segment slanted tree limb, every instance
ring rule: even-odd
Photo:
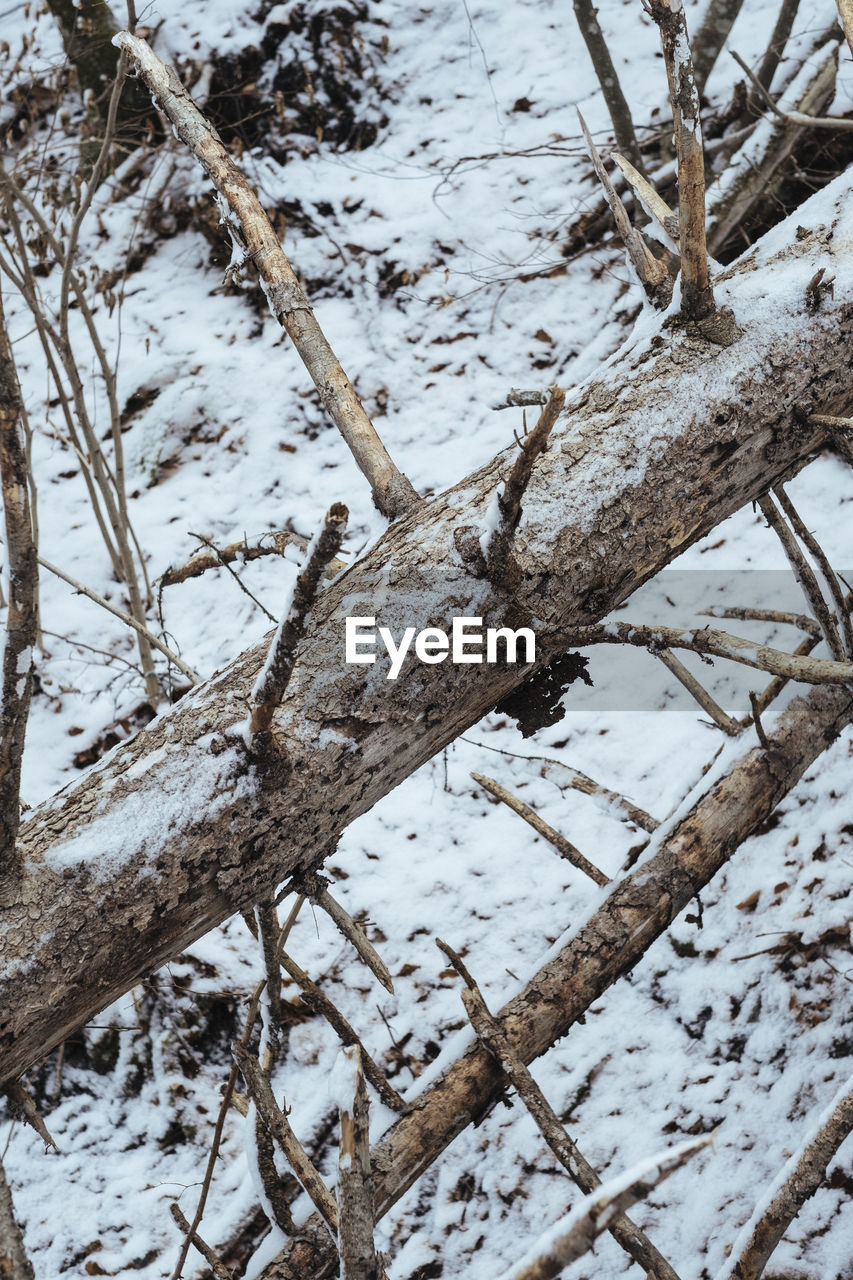
[[[470,777],[498,800],[505,804],[521,817],[555,848],[562,857],[600,886],[610,883],[609,879],[570,842],[541,818],[533,809],[495,780],[475,772]]]
[[[735,1244],[728,1260],[718,1275],[718,1280],[759,1280],[772,1253],[807,1200],[817,1191],[825,1176],[827,1167],[853,1129],[853,1080],[848,1080],[820,1119],[818,1131],[788,1161],[784,1168],[782,1184],[760,1203]]]
[[[826,603],[814,572],[803,554],[795,537],[770,495],[766,494],[759,501],[759,506],[768,524],[780,541],[795,577],[820,627],[835,661],[844,662],[846,654],[838,631],[838,626]],[[774,674],[787,674],[781,670]],[[814,663],[814,658],[806,660]]]
[[[716,63],[733,25],[743,5],[743,0],[712,0],[700,27],[692,41],[692,51],[696,90],[701,99],[707,80]]]
[[[499,1022],[490,1012],[481,991],[459,956],[438,938],[437,944],[467,983],[462,998],[468,1017],[478,1036],[500,1064],[540,1131],[548,1146],[572,1179],[585,1193],[591,1194],[601,1186],[601,1180],[566,1130],[540,1088],[503,1031]],[[610,1218],[607,1228],[623,1249],[655,1280],[678,1280],[677,1274],[639,1227],[624,1214]]]
[[[693,338],[687,328],[644,335],[571,393],[525,491],[524,516],[512,545],[520,576],[511,591],[478,574],[479,540],[494,492],[506,473],[505,452],[389,528],[373,548],[328,586],[312,610],[287,691],[272,723],[287,755],[247,759],[244,741],[248,696],[269,642],[258,644],[25,818],[18,833],[25,869],[13,891],[0,886],[4,943],[0,973],[0,1083],[15,1078],[138,980],[233,913],[266,898],[287,877],[321,863],[346,827],[518,686],[528,671],[517,665],[422,665],[411,654],[398,681],[388,680],[386,659],[361,668],[344,662],[344,618],[373,613],[397,635],[471,613],[488,626],[520,625],[529,617],[543,636],[593,623],[730,514],[803,466],[827,436],[802,417],[812,406],[833,417],[849,410],[849,352],[853,344],[853,281],[843,264],[849,251],[846,235],[796,237],[797,225],[846,227],[853,198],[842,177],[774,229],[771,249],[759,244],[728,270],[716,288],[750,328],[750,342],[721,348]],[[805,307],[806,285],[820,266],[838,277],[834,295],[815,313]],[[767,271],[777,288],[772,311],[766,307]]]
[[[689,670],[669,649],[654,650],[655,655],[691,694],[699,705],[728,736],[736,736],[741,730],[741,725],[723,709]]]
[[[573,0],[573,6],[578,25],[593,64],[612,123],[617,146],[627,156],[638,171],[645,172],[629,106],[622,90],[618,75],[613,64],[609,49],[598,22],[597,12],[591,0]]]
[[[333,1078],[339,1093],[340,1141],[336,1195],[338,1218],[338,1247],[341,1263],[341,1280],[382,1280],[382,1270],[376,1254],[373,1237],[374,1209],[370,1157],[368,1110],[369,1105],[362,1072],[359,1045],[340,1049],[339,1064]]]
[[[762,89],[769,92],[777,68],[784,54],[799,7],[800,0],[782,0],[774,29],[758,70],[757,79]],[[842,3],[849,3],[849,0],[841,0]]]
[[[773,114],[788,123],[809,128],[828,129],[844,131],[853,129],[853,120],[843,117],[823,117],[797,111],[784,111],[780,109],[745,62],[736,52],[732,50],[732,56],[748,77],[757,91],[759,98]]]
[[[604,902],[579,926],[563,947],[498,1014],[504,1034],[526,1065],[542,1054],[621,976],[630,972],[676,917],[729,860],[743,842],[753,834],[814,761],[853,719],[853,693],[843,688],[822,687],[792,702],[770,734],[770,751],[754,746],[723,772],[718,767],[705,774],[693,805],[674,826],[659,829],[639,863],[613,886]],[[506,1084],[500,1066],[481,1044],[475,1043],[412,1102],[408,1113],[394,1124],[372,1151],[377,1217],[385,1213],[462,1130],[483,1115]],[[259,1280],[321,1280],[331,1274],[337,1257],[316,1217],[305,1224],[303,1240],[291,1243],[262,1273]]]
[[[319,392],[320,398],[371,486],[375,504],[381,512],[393,520],[420,502],[408,479],[396,468],[318,323],[307,298],[257,196],[234,163],[217,134],[192,101],[173,68],[161,62],[143,39],[124,31],[115,36],[114,43],[127,52],[163,112],[210,177],[230,211],[229,226],[232,236],[239,235],[259,272],[274,316],[287,332]]]
[[[0,478],[4,506],[9,595],[2,666],[2,712],[0,716],[0,877],[18,875],[22,866],[16,846],[20,820],[20,791],[21,765],[32,690],[33,653],[38,637],[38,564],[29,503],[27,454],[21,422],[21,395],[0,292]]]
[[[159,579],[159,585],[164,588],[200,576],[209,570],[236,563],[247,563],[269,555],[284,555],[287,546],[293,546],[304,552],[307,548],[310,540],[290,530],[269,531],[250,540],[244,538],[220,548],[202,550],[195,553],[183,565],[167,568]],[[346,567],[346,562],[336,557],[325,569],[326,576],[332,577]]]
[[[326,878],[315,873],[309,873],[298,878],[298,886],[301,892],[328,914],[340,932],[353,946],[362,960],[390,994],[394,994],[393,980],[386,965],[367,937],[365,930],[349,914],[329,892]]]
[[[170,1211],[174,1221],[179,1228],[204,1258],[208,1264],[216,1280],[233,1280],[232,1275],[215,1253],[200,1236],[197,1230],[193,1230],[191,1225],[175,1200],[170,1206]]]

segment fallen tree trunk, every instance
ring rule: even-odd
[[[480,616],[486,626],[531,626],[539,636],[538,662],[549,656],[548,636],[596,621],[721,520],[802,466],[824,437],[808,413],[844,414],[849,410],[853,285],[846,259],[853,236],[853,202],[842,177],[805,205],[714,282],[719,302],[731,307],[744,332],[726,349],[648,315],[627,345],[599,373],[573,392],[529,483],[511,550],[489,580],[481,551],[496,487],[510,468],[505,454],[391,526],[368,555],[333,582],[315,606],[285,698],[273,721],[273,748],[255,755],[244,745],[249,693],[265,653],[259,644],[38,809],[20,829],[24,876],[0,882],[3,969],[0,975],[0,1083],[14,1078],[151,970],[240,908],[263,899],[293,871],[322,862],[346,826],[491,708],[530,672],[530,667],[417,663],[408,657],[400,681],[387,680],[387,665],[347,666],[344,660],[344,617],[374,616],[398,637],[405,627],[447,626],[452,616]],[[836,279],[834,297],[809,286],[820,268]]]
[[[665,832],[659,828],[641,862],[615,885],[573,935],[498,1015],[502,1031],[526,1065],[545,1052],[623,975],[631,970],[681,911],[706,886],[853,717],[853,693],[848,689],[819,689],[806,698],[796,698],[782,716],[766,750],[759,746],[748,751],[723,771],[717,764],[699,786],[691,808]],[[412,1102],[412,1109],[392,1126],[371,1153],[377,1219],[392,1206],[468,1125],[481,1118],[508,1085],[497,1056],[478,1039]],[[337,1257],[317,1215],[313,1215],[280,1255],[261,1274],[260,1280],[320,1280],[335,1268]]]

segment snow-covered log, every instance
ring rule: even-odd
[[[542,663],[571,628],[596,621],[720,521],[802,465],[823,437],[807,415],[848,413],[853,329],[853,198],[841,177],[714,281],[718,303],[732,307],[741,332],[729,348],[711,344],[655,314],[643,316],[631,340],[598,373],[572,392],[526,490],[512,554],[489,582],[481,550],[497,487],[511,468],[511,450],[389,527],[369,553],[328,586],[310,618],[286,695],[271,724],[277,750],[254,756],[245,747],[249,695],[266,647],[255,647],[30,815],[19,833],[25,874],[0,884],[3,967],[0,977],[0,1081],[13,1079],[140,978],[238,909],[263,899],[294,870],[320,864],[347,825],[480,717],[530,673],[521,665],[421,664],[410,654],[395,681],[381,655],[372,667],[344,663],[344,619],[369,615],[399,638],[404,628],[448,627],[452,616],[482,617],[484,625],[534,628]],[[819,269],[835,278],[834,293],[809,287]]]

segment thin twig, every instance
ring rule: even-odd
[[[794,535],[786,523],[770,495],[766,495],[759,500],[759,506],[768,524],[776,534],[790,563],[796,579],[808,601],[820,626],[831,653],[837,662],[843,662],[845,657],[844,649],[836,623],[828,607],[814,573],[801,551]]]
[[[655,650],[655,655],[690,693],[701,707],[724,732],[730,736],[736,736],[742,731],[739,721],[728,715],[682,662],[669,650],[669,649]]]
[[[794,532],[800,539],[818,566],[829,589],[839,617],[844,637],[843,655],[853,660],[853,628],[851,624],[849,604],[845,600],[843,592],[837,576],[820,544],[807,527],[781,484],[778,484],[773,491]]]
[[[32,1098],[18,1081],[7,1086],[4,1091],[10,1102],[17,1116],[36,1131],[46,1145],[51,1147],[58,1152],[59,1148],[49,1131]]]
[[[197,552],[183,565],[175,568],[170,567],[161,575],[159,582],[162,587],[172,586],[201,575],[211,569],[227,566],[238,561],[246,563],[268,555],[284,555],[287,547],[292,545],[304,554],[310,540],[292,531],[282,530],[265,533],[250,541],[244,539],[219,548],[198,534],[192,534],[211,548],[211,553]],[[326,568],[325,575],[331,578],[348,566],[344,560],[337,558],[332,560]]]
[[[296,651],[325,569],[341,548],[349,511],[342,503],[334,503],[326,514],[323,529],[308,548],[306,565],[297,578],[290,603],[271,642],[266,661],[252,689],[253,706],[250,725],[252,735],[269,730],[274,713],[283,698],[295,663]]]
[[[400,516],[420,502],[410,483],[393,463],[318,323],[305,294],[259,200],[227,152],[215,130],[199,112],[174,71],[159,60],[144,40],[122,31],[113,42],[128,53],[159,106],[210,177],[230,212],[226,217],[236,248],[250,255],[261,276],[272,311],[287,332],[313,380],[322,401],[371,486],[376,506],[391,519]]]
[[[672,281],[664,264],[654,257],[640,234],[632,225],[626,210],[608,175],[580,109],[576,108],[577,114],[587,145],[596,175],[601,183],[614,218],[618,232],[624,244],[635,272],[649,299],[661,310],[668,305],[672,295]]]
[[[596,884],[602,886],[609,884],[610,880],[573,845],[539,816],[531,807],[510,792],[497,781],[487,776],[472,772],[471,778],[500,801],[505,804],[521,817],[555,848],[561,856],[582,872]]]
[[[770,751],[770,746],[769,741],[763,727],[761,720],[761,714],[758,697],[754,691],[749,691],[749,698],[753,722],[757,735],[762,746],[765,751]]]
[[[714,67],[743,4],[743,0],[712,0],[705,15],[701,26],[694,37],[692,43],[693,62],[697,94],[702,98],[708,78]]]
[[[353,1046],[341,1048],[335,1083],[339,1091],[340,1141],[336,1195],[338,1222],[338,1247],[341,1263],[341,1280],[380,1280],[381,1268],[376,1253],[373,1234],[375,1217],[370,1155],[368,1101],[362,1070],[360,1046]]]
[[[192,1240],[202,1220],[222,1137],[226,1117],[236,1085],[238,1074],[237,1063],[232,1063],[220,1105],[198,1203],[194,1216],[184,1240],[174,1269],[169,1280],[180,1280],[181,1275]],[[263,979],[255,988],[250,999],[240,1043],[245,1047],[249,1043],[257,1015],[264,984]]]
[[[257,1059],[241,1043],[234,1043],[233,1048],[234,1058],[242,1073],[250,1096],[255,1103],[258,1113],[285,1155],[296,1177],[313,1202],[335,1240],[337,1232],[337,1210],[334,1198],[289,1124],[286,1113],[278,1107],[270,1085],[263,1072]]]
[[[192,1227],[178,1205],[176,1200],[170,1206],[171,1215],[179,1228],[203,1257],[208,1264],[216,1280],[233,1280],[232,1273],[222,1262],[210,1247]]]
[[[790,1158],[782,1171],[781,1182],[774,1180],[774,1191],[760,1204],[735,1243],[730,1256],[717,1280],[758,1280],[775,1248],[807,1199],[816,1191],[824,1179],[828,1165],[853,1128],[853,1080],[848,1080],[822,1116],[817,1133]]]
[[[230,564],[218,551],[214,544],[202,535],[196,534],[191,532],[191,536],[196,538],[216,555],[221,566],[225,568],[237,584],[240,589],[264,614],[274,625],[279,621],[249,589],[233,569]]]
[[[404,1100],[388,1081],[382,1070],[366,1050],[359,1036],[348,1021],[310,976],[283,950],[279,957],[281,966],[298,985],[304,1002],[316,1013],[325,1018],[345,1046],[358,1045],[361,1051],[361,1060],[365,1075],[385,1105],[399,1113],[407,1109]]]
[[[306,872],[299,877],[298,886],[301,892],[328,914],[338,929],[353,946],[361,958],[388,992],[394,994],[393,980],[386,965],[368,939],[364,930],[328,892],[328,882],[324,877],[315,872]]]
[[[793,626],[812,635],[822,638],[820,625],[809,615],[786,611],[760,608],[736,606],[711,606],[698,612],[700,616],[707,616],[720,619],[758,621]]]
[[[82,594],[108,611],[138,633],[144,634],[150,644],[166,657],[185,675],[192,685],[201,684],[201,677],[151,631],[129,614],[110,603],[97,593],[40,556],[37,563],[73,587],[76,592]]]
[[[601,1180],[566,1130],[540,1088],[503,1031],[499,1022],[491,1013],[477,984],[457,953],[439,938],[436,943],[467,983],[462,999],[470,1021],[476,1033],[502,1067],[551,1150],[572,1179],[587,1195],[601,1187]],[[652,1273],[657,1280],[678,1280],[677,1274],[639,1227],[623,1214],[608,1223],[608,1229],[623,1249],[648,1273]]]
[[[787,123],[810,128],[829,129],[838,131],[853,130],[853,119],[841,117],[819,117],[796,111],[786,111],[779,108],[740,55],[733,50],[730,50],[732,56],[748,77],[769,110],[775,115]]]

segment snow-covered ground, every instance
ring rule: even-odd
[[[285,245],[331,341],[395,459],[421,492],[443,489],[511,442],[522,412],[493,410],[511,388],[575,384],[618,347],[644,301],[619,249],[596,247],[568,261],[561,254],[570,222],[596,200],[574,106],[605,145],[610,122],[570,6],[550,0],[442,0],[427,7],[372,0],[352,6],[367,77],[354,113],[375,139],[357,150],[295,130],[273,155],[253,136],[239,162],[285,230]],[[682,918],[532,1071],[591,1163],[608,1177],[690,1135],[715,1131],[715,1141],[634,1212],[683,1279],[714,1277],[754,1206],[853,1069],[849,944],[853,817],[849,733],[833,746],[703,895],[702,928]],[[396,980],[394,997],[379,988],[326,917],[303,907],[287,947],[355,1025],[398,1089],[409,1097],[469,1036],[457,978],[433,943],[437,933],[464,955],[494,1010],[534,972],[552,943],[587,913],[596,889],[470,778],[474,770],[498,778],[612,876],[640,835],[590,798],[567,789],[541,756],[579,768],[663,820],[697,781],[723,740],[649,654],[595,651],[592,689],[572,686],[563,721],[525,741],[503,716],[490,715],[347,830],[328,869],[348,910],[368,913],[374,939]],[[227,234],[217,261],[194,223],[167,235],[171,205],[207,207],[210,185],[176,141],[145,163],[131,195],[107,180],[83,229],[80,259],[92,284],[138,255],[117,308],[92,288],[99,333],[117,367],[119,404],[137,398],[124,435],[130,515],[152,580],[199,549],[198,534],[220,545],[286,527],[310,536],[333,500],[351,507],[347,552],[358,555],[383,529],[364,482],[253,281],[226,286]],[[174,1198],[192,1218],[229,1061],[228,1037],[263,969],[257,946],[236,917],[133,992],[67,1046],[61,1077],[46,1063],[44,1112],[59,1154],[10,1117],[1,1122],[0,1148],[37,1274],[170,1276],[179,1240],[167,1208]],[[461,1135],[379,1227],[392,1280],[492,1280],[579,1197],[516,1099]],[[132,634],[85,597],[43,572],[40,599],[44,636],[24,764],[23,797],[32,805],[74,778],[108,729],[126,736],[144,694]],[[122,605],[57,406],[46,408],[43,358],[26,308],[4,280],[4,299],[32,423],[42,556]],[[696,610],[709,602],[801,608],[781,551],[757,511],[742,510],[630,602],[619,617],[697,626]],[[271,627],[264,613],[224,570],[166,588],[150,622],[202,677],[223,667]],[[278,5],[260,18],[232,0],[191,7],[164,0],[139,16],[203,101],[210,51],[240,55],[302,11],[318,19],[336,8],[325,0]],[[851,1150],[846,1147],[775,1253],[768,1274],[793,1280],[851,1280]],[[293,1021],[275,1083],[306,1146],[327,1132],[334,1105],[327,1088],[338,1046],[328,1025],[305,1014],[286,982]],[[657,33],[637,0],[602,0],[598,12],[641,134],[667,113]],[[852,471],[826,455],[793,481],[789,492],[835,565],[850,569]],[[244,1119],[231,1110],[201,1232],[215,1248],[228,1240],[259,1201]],[[2,17],[4,102],[63,63],[53,16],[17,5]],[[42,199],[49,174],[75,164],[80,114],[72,93],[7,155]],[[269,557],[237,568],[242,583],[277,617],[297,570],[296,558]],[[761,675],[684,659],[732,714],[743,715]],[[753,65],[762,55],[778,4],[747,0],[728,43]],[[609,1236],[570,1274],[607,1280],[631,1269]],[[107,407],[78,314],[74,330],[98,434],[108,431]],[[801,7],[788,57],[804,51],[833,18],[830,0]],[[707,87],[712,102],[727,102],[739,70],[724,52]],[[834,112],[853,107],[852,61],[843,52]],[[734,629],[791,645],[791,633],[739,623]],[[48,306],[57,301],[58,271],[39,277]],[[299,61],[316,73],[305,36],[292,36]],[[374,1098],[371,1123],[378,1134],[393,1118]],[[332,1175],[335,1144],[324,1143],[322,1171]],[[694,26],[705,4],[686,4]]]

